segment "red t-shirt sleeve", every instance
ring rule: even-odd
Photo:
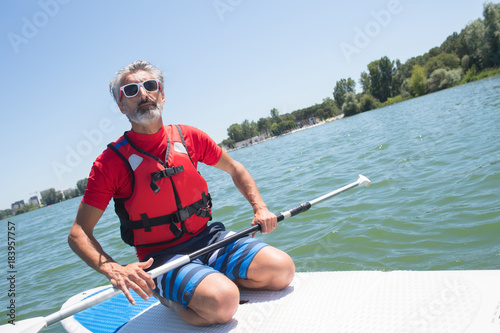
[[[97,158],[93,165],[89,176],[86,190],[82,199],[82,202],[99,209],[105,210],[108,205],[111,198],[115,197],[119,198],[129,196],[131,192],[130,175],[125,163],[119,158],[117,154],[112,151],[108,148]]]

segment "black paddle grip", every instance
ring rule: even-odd
[[[290,210],[289,211],[292,217],[298,214],[306,211],[310,209],[311,207],[311,206],[310,202],[305,202],[294,208],[293,208]]]

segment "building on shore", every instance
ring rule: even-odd
[[[236,141],[235,145],[237,149],[253,145],[254,144],[264,141],[266,138],[267,137],[263,135],[259,135],[243,141],[237,142]]]
[[[40,201],[38,196],[36,195],[34,196],[33,196],[28,200],[28,204],[32,203],[32,204],[36,205],[40,205]]]
[[[25,206],[25,202],[24,200],[20,200],[20,201],[15,202],[11,204],[11,208],[14,213],[15,213],[15,211]]]

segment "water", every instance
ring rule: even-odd
[[[270,210],[276,212],[287,210],[302,202],[311,200],[356,180],[359,173],[367,176],[373,182],[369,188],[359,187],[317,205],[309,211],[282,222],[274,233],[258,237],[287,252],[294,258],[298,271],[362,270],[463,270],[500,269],[500,148],[500,76],[450,89],[285,136],[231,153],[232,157],[243,163],[254,177]],[[1,221],[6,245],[8,220],[16,225],[15,297],[17,320],[47,315],[56,311],[72,295],[108,282],[105,278],[86,266],[69,248],[66,239],[81,199],[77,198]],[[203,165],[200,169],[207,180],[214,199],[214,220],[225,221],[228,229],[238,231],[248,227],[252,216],[251,208],[234,187],[228,174]],[[121,263],[135,261],[134,249],[121,243],[116,217],[110,205],[96,228],[96,236],[108,253]],[[9,283],[5,277],[0,280],[2,324],[7,322],[6,309],[11,299],[8,295]],[[61,324],[54,324],[46,332],[63,332]],[[7,267],[6,246],[2,246],[3,260],[2,266]]]

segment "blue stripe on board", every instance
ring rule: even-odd
[[[94,333],[104,333],[115,332],[130,320],[141,312],[158,302],[157,298],[152,297],[147,301],[145,301],[134,292],[130,291],[136,303],[133,307],[122,293],[112,298],[98,304],[90,308],[75,314],[74,317],[83,327]],[[85,298],[88,298],[103,291],[100,291]]]

